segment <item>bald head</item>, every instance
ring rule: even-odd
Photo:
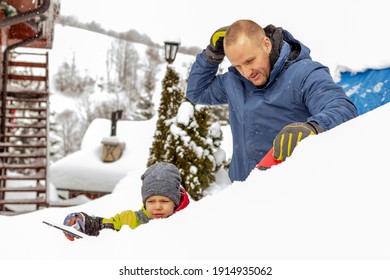
[[[251,20],[239,20],[231,24],[227,31],[224,40],[224,48],[227,48],[232,45],[238,43],[243,38],[249,38],[254,41],[260,45],[262,40],[265,36],[265,33],[262,27],[255,22]]]

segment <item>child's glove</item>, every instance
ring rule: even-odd
[[[208,61],[213,64],[220,64],[223,60],[225,56],[223,44],[223,41],[227,30],[229,26],[225,26],[220,28],[216,31],[213,34],[210,39],[210,44],[207,46],[206,51],[206,56]]]
[[[302,123],[296,122],[298,123],[293,123],[286,126],[281,130],[275,138],[273,142],[273,146],[274,152],[273,156],[276,160],[283,161],[292,154],[293,151],[300,141],[310,135],[317,134],[322,132],[325,130],[315,122],[308,122]]]
[[[98,236],[100,232],[101,229],[105,227],[102,226],[102,218],[98,217],[92,217],[83,212],[79,212],[75,213],[72,213],[66,216],[64,220],[63,224],[67,226],[70,226],[81,232],[91,236]],[[67,238],[73,241],[75,237],[74,235],[68,233],[64,233]]]

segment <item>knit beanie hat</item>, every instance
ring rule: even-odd
[[[175,206],[179,206],[181,197],[180,188],[180,183],[181,179],[179,171],[176,166],[172,164],[164,162],[159,162],[149,167],[146,171],[141,177],[142,181],[142,186],[141,190],[142,198],[144,205],[147,199],[152,196],[157,195],[164,196],[170,198],[174,202]]]

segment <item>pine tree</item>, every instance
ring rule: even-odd
[[[223,132],[221,128],[221,122],[213,122],[212,120],[209,130],[209,138],[211,139],[213,148],[213,152],[216,166],[215,167],[215,172],[216,172],[222,168],[225,169],[229,169],[230,162],[226,159],[226,153],[221,147],[221,146],[223,139]],[[210,119],[212,119],[212,115],[211,113]]]
[[[148,120],[152,118],[156,114],[155,109],[155,105],[153,102],[153,93],[155,89],[156,83],[156,76],[158,69],[159,64],[162,62],[161,59],[158,48],[149,46],[145,53],[147,58],[146,61],[146,68],[143,80],[143,87],[139,99],[137,103],[137,109],[138,119],[144,120]]]
[[[63,142],[63,141],[60,134],[61,128],[61,126],[56,122],[55,117],[55,113],[51,111],[49,121],[50,121],[49,130],[50,128],[49,135],[49,147],[50,159],[53,163],[54,162],[63,157],[64,157],[63,148],[62,150]]]
[[[179,86],[179,75],[168,65],[166,76],[163,81],[163,89],[158,114],[157,127],[155,132],[148,162],[148,166],[160,161],[169,162],[173,164],[179,169],[182,180],[181,184],[195,201],[203,198],[203,191],[211,185],[215,180],[215,173],[222,165],[216,161],[214,152],[219,148],[218,140],[220,140],[214,131],[212,136],[210,127],[211,123],[210,118],[210,108],[205,106],[195,106],[190,102],[184,98],[184,93]]]
[[[179,112],[183,110],[172,122],[170,132],[167,137],[167,145],[168,149],[167,156],[167,161],[174,163],[180,169],[182,180],[182,184],[192,198],[198,200],[204,197],[202,193],[204,189],[208,188],[211,183],[215,181],[215,177],[213,173],[215,170],[215,160],[213,154],[213,149],[212,142],[209,137],[209,124],[208,126],[209,113],[207,107],[201,107],[197,111],[191,102],[186,101],[180,105]]]
[[[145,76],[144,87],[144,91],[145,92],[141,93],[140,98],[137,104],[137,112],[139,116],[140,119],[144,119],[145,120],[151,119],[155,114],[154,106],[155,106],[152,99],[153,95],[153,91],[155,87],[154,79],[155,81],[155,79],[153,71],[149,68],[146,72]]]
[[[161,161],[167,161],[166,156],[166,143],[165,143],[169,130],[169,125],[167,122],[176,115],[179,107],[184,97],[184,92],[178,87],[179,81],[179,77],[178,73],[174,70],[172,66],[168,65],[166,74],[162,82],[162,90],[160,102],[158,112],[158,118],[155,132],[154,136],[154,140],[151,147],[148,161],[147,166],[150,166],[155,163]]]

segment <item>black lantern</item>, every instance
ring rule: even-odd
[[[164,41],[165,47],[165,58],[168,63],[169,64],[173,63],[176,57],[176,55],[178,51],[180,43],[179,42],[169,41]]]

